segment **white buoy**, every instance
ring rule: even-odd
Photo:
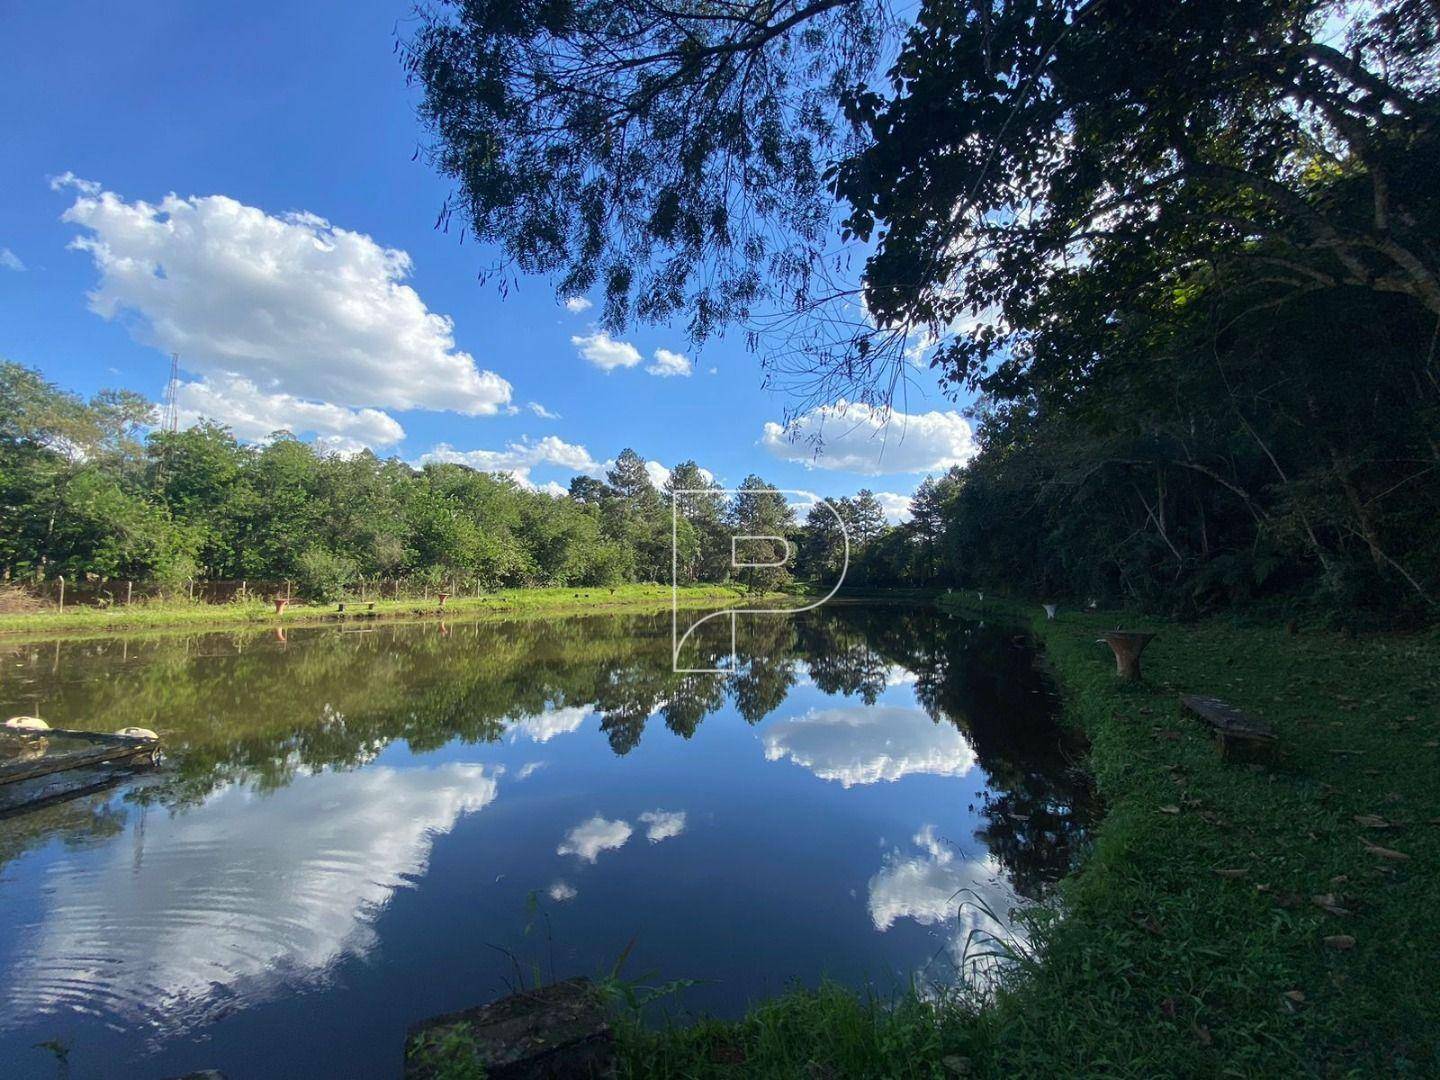
[[[11,729],[34,731],[50,731],[50,725],[41,718],[30,716],[16,716],[8,719],[4,726]]]
[[[126,737],[144,739],[155,741],[159,738],[157,733],[149,729],[139,727],[129,726],[117,730],[114,734]]]
[[[1056,617],[1058,606],[1057,604],[1047,603],[1042,605],[1047,615],[1048,620],[1053,621]]]

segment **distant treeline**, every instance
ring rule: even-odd
[[[85,402],[18,364],[0,366],[0,580],[15,582],[133,580],[184,590],[191,580],[293,581],[301,596],[334,599],[365,581],[404,579],[463,587],[600,586],[672,579],[672,491],[686,491],[676,527],[676,568],[681,583],[735,581],[755,590],[783,586],[793,575],[839,571],[841,542],[830,511],[821,511],[816,529],[799,526],[785,500],[759,477],[749,476],[731,498],[693,460],[676,464],[662,491],[653,485],[641,455],[625,449],[602,479],[577,475],[564,498],[527,488],[505,474],[482,473],[458,464],[430,464],[421,469],[367,452],[347,457],[319,453],[309,444],[281,435],[263,446],[244,445],[222,426],[205,423],[175,433],[147,430],[154,406],[136,394],[106,391]],[[731,536],[787,537],[803,557],[786,565],[733,568]],[[884,511],[872,493],[840,503],[851,522],[856,551],[885,531]],[[741,562],[785,563],[782,543],[746,541]]]
[[[846,584],[864,587],[971,587],[1192,614],[1259,602],[1286,614],[1316,613],[1377,624],[1433,618],[1440,588],[1440,424],[1435,363],[1420,340],[1434,328],[1405,307],[1378,313],[1369,294],[1348,311],[1334,301],[1267,317],[1217,350],[1172,350],[1108,366],[1058,401],[1038,388],[980,411],[981,454],[967,466],[921,482],[907,523],[892,527],[871,491],[835,501],[849,544],[828,507],[815,505],[802,522],[764,479],[751,475],[732,498],[695,461],[676,463],[663,489],[653,486],[641,455],[625,449],[602,479],[581,475],[561,498],[458,464],[409,465],[397,459],[328,455],[283,434],[263,446],[244,445],[217,424],[144,435],[153,405],[131,393],[104,392],[85,402],[18,364],[0,364],[0,579],[14,582],[132,580],[179,589],[194,580],[292,581],[298,595],[329,600],[379,580],[475,588],[612,585],[671,581],[671,492],[680,491],[675,570],[681,583],[734,581],[753,590],[780,588],[796,578],[829,587],[847,561]],[[785,537],[794,557],[770,539],[731,545],[733,536]]]

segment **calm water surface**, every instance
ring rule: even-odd
[[[731,676],[672,674],[669,617],[592,617],[558,622],[420,624],[135,638],[0,646],[0,716],[34,712],[58,727],[151,726],[165,739],[166,766],[141,782],[0,822],[0,1075],[55,1077],[56,1060],[36,1042],[64,1040],[73,1076],[164,1076],[214,1066],[235,1076],[394,1076],[407,1023],[504,994],[519,978],[607,971],[633,939],[627,975],[698,980],[670,1009],[732,1016],[757,997],[826,976],[887,994],[910,981],[946,985],[973,927],[995,929],[969,898],[1004,916],[1068,869],[1088,816],[1075,753],[1053,724],[1055,701],[1016,630],[966,623],[922,605],[838,605],[741,629],[741,667]]]

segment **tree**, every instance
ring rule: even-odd
[[[733,536],[758,538],[736,541],[739,561],[760,565],[744,565],[736,571],[736,576],[751,593],[775,590],[788,583],[791,577],[787,556],[791,553],[786,539],[795,526],[794,511],[776,488],[753,474],[743,481],[730,509],[730,523]]]
[[[614,493],[601,481],[587,475],[578,475],[572,478],[568,490],[569,498],[578,503],[589,505],[600,505],[608,498],[612,497]]]
[[[461,214],[467,230],[503,249],[505,260],[530,273],[557,274],[562,297],[602,288],[605,325],[613,330],[632,316],[658,320],[685,309],[693,336],[700,339],[767,296],[801,290],[823,251],[829,214],[822,170],[844,133],[838,116],[839,90],[869,75],[887,23],[882,5],[856,0],[777,0],[766,5],[622,0],[517,5],[496,0],[461,0],[443,8],[421,9],[421,30],[402,46],[407,70],[423,91],[421,114],[436,140],[429,153],[437,168],[456,183],[460,194],[440,215]]]
[[[462,187],[461,209],[478,235],[498,242],[528,272],[564,270],[562,293],[605,284],[608,326],[687,311],[696,334],[753,314],[757,303],[792,332],[770,356],[779,368],[797,361],[821,393],[847,384],[888,399],[911,349],[941,339],[934,363],[955,383],[988,379],[996,389],[1051,352],[1046,337],[1065,311],[1055,290],[1081,265],[1103,281],[1085,322],[1100,328],[1137,288],[1169,294],[1197,264],[1211,267],[1221,283],[1261,271],[1283,298],[1349,287],[1405,296],[1440,316],[1440,257],[1428,239],[1440,225],[1432,179],[1440,154],[1434,74],[1440,43],[1434,0],[1339,8],[1326,0],[1159,4],[1129,0],[931,0],[920,5],[884,81],[867,77],[890,27],[881,10],[855,0],[817,0],[754,8],[634,5],[605,0],[521,10],[494,0],[468,0],[427,18],[405,56],[426,94],[422,113],[436,134],[435,162]],[[831,217],[819,182],[828,156],[831,192],[845,207],[841,238],[863,243],[864,258],[848,280],[817,258]],[[1344,49],[1331,45],[1337,18],[1344,20]]]
[[[1350,287],[1407,295],[1440,316],[1440,258],[1424,239],[1438,223],[1430,174],[1440,141],[1433,81],[1438,38],[1434,4],[1413,0],[1348,11],[1347,52],[1326,44],[1336,6],[1316,0],[1291,3],[1165,4],[1080,0],[926,4],[890,74],[890,96],[865,87],[851,96],[851,116],[870,133],[870,145],[838,168],[835,190],[852,207],[845,229],[865,241],[887,224],[866,267],[866,305],[881,326],[924,325],[939,333],[967,312],[978,324],[942,352],[938,361],[952,378],[982,378],[987,360],[1005,357],[1009,372],[1042,355],[1053,288],[1087,265],[1107,283],[1101,294],[1112,314],[1134,287],[1164,290],[1202,261],[1223,277],[1263,268],[1282,297]],[[1165,274],[1145,282],[1135,271],[1157,257]]]
[[[858,555],[858,547],[853,533],[854,503],[847,497],[825,503],[817,501],[807,513],[798,546],[797,572],[803,577],[827,588],[837,579],[847,561],[847,555]]]
[[[658,504],[657,494],[644,459],[632,449],[625,448],[605,475],[608,485],[618,498],[624,500],[630,510],[643,513],[653,511]]]
[[[862,549],[882,534],[887,528],[884,507],[869,488],[861,488],[850,502],[850,513],[847,519],[851,542],[856,547]]]
[[[724,525],[725,501],[719,485],[692,459],[674,466],[665,484],[665,493],[674,503],[677,550],[677,567],[684,581],[725,581],[730,571],[729,534]]]

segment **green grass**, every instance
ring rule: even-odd
[[[339,614],[334,603],[308,605],[295,600],[281,616],[275,614],[272,602],[258,600],[214,605],[180,600],[143,602],[107,608],[76,607],[25,614],[0,614],[0,636],[50,637],[63,634],[179,628],[246,626],[296,626],[372,618],[436,618],[440,613],[437,599],[378,600],[373,613],[366,612],[363,603],[347,602],[347,612]],[[469,619],[559,616],[611,611],[663,610],[670,606],[672,593],[668,585],[623,585],[614,589],[594,587],[515,589],[447,599],[444,615]],[[694,608],[729,604],[745,594],[731,586],[701,585],[681,587],[678,595],[681,606]]]
[[[743,1021],[653,1030],[622,1024],[626,1076],[1150,1076],[1440,1076],[1440,640],[1434,636],[1361,638],[1219,622],[1180,626],[1101,614],[1062,613],[1055,623],[1033,619],[1067,699],[1066,716],[1092,739],[1091,765],[1107,809],[1085,864],[1064,883],[1055,912],[1039,912],[1034,933],[1042,958],[1020,964],[987,1009],[963,998],[937,1010],[918,1001],[867,1002],[838,987],[794,992],[757,1006]],[[1280,761],[1270,769],[1222,763],[1202,726],[1177,714],[1183,692],[1212,693],[1271,723],[1280,737]],[[1119,685],[1098,631],[1118,627],[1159,631],[1143,660],[1145,682]],[[1032,608],[990,603],[986,616],[1029,620]],[[1394,825],[1380,830],[1355,819],[1369,814]],[[1339,934],[1355,939],[1347,950],[1325,943]],[[1386,859],[1366,843],[1408,855]]]

